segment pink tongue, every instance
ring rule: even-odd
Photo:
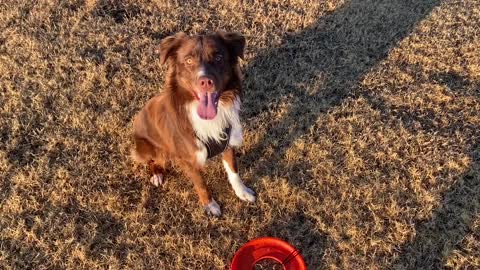
[[[197,113],[201,119],[210,120],[214,118],[216,118],[215,117],[217,113],[217,93],[213,93],[205,92],[203,93],[199,93],[199,97],[200,99],[199,104],[197,108]]]

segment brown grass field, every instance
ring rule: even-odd
[[[480,269],[480,0],[344,0],[192,1],[100,0],[54,1],[2,0],[0,10],[0,269],[227,269],[235,251],[248,240],[262,236],[281,237],[299,248],[310,269]],[[204,174],[224,213],[221,218],[205,217],[191,183],[176,168],[172,169],[163,186],[157,189],[148,183],[146,169],[130,161],[132,118],[145,102],[162,89],[165,68],[161,67],[156,49],[162,38],[177,32],[200,33],[219,29],[242,32],[247,40],[246,58],[243,62],[245,94],[243,116],[245,127],[245,146],[240,150],[239,161],[244,180],[259,194],[256,204],[242,203],[232,192],[218,158],[210,161]]]

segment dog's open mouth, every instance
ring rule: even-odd
[[[218,92],[205,92],[197,91],[196,93],[195,91],[195,96],[199,102],[197,109],[197,113],[201,119],[208,120],[214,119],[216,117],[217,113],[218,102],[219,96]]]

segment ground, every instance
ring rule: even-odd
[[[17,0],[0,2],[0,269],[226,269],[237,249],[251,238],[274,235],[290,242],[301,251],[310,269],[480,269],[480,65],[480,2],[476,0],[415,0],[170,1],[116,0],[38,1]],[[198,33],[219,29],[244,33],[248,43],[242,66],[245,75],[243,113],[246,145],[238,152],[242,176],[258,195],[256,204],[242,203],[230,189],[219,158],[210,161],[204,175],[224,213],[221,218],[205,217],[191,183],[174,167],[160,189],[149,184],[146,169],[130,161],[132,118],[147,100],[162,90],[165,68],[160,65],[157,49],[161,39],[177,32]]]

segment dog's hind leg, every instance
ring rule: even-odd
[[[135,148],[131,152],[132,157],[136,162],[143,163],[148,165],[149,172],[152,176],[151,175],[150,181],[153,185],[158,186],[163,183],[164,175],[165,161],[158,157],[157,150],[148,140],[140,137],[134,136]]]
[[[164,162],[160,162],[157,160],[150,160],[148,163],[149,170],[152,175],[150,179],[150,181],[153,185],[159,187],[157,186],[162,185],[164,180],[165,164]]]

